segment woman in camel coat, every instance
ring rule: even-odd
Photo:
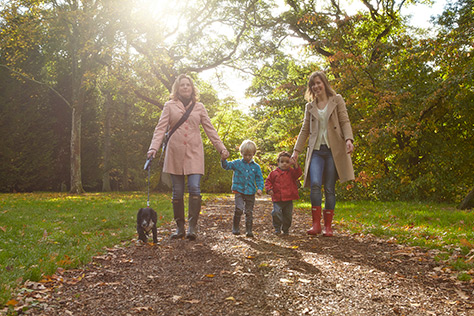
[[[165,134],[169,130],[181,119],[187,108],[194,103],[194,107],[186,121],[171,135],[166,148],[163,171],[171,175],[173,191],[173,205],[174,217],[177,224],[177,230],[170,238],[181,238],[185,236],[184,221],[184,198],[185,176],[187,176],[189,197],[188,221],[189,226],[186,238],[193,240],[196,238],[197,222],[201,207],[200,180],[204,172],[204,152],[200,129],[201,124],[209,139],[220,154],[222,159],[228,158],[229,154],[211,122],[203,103],[197,102],[197,92],[191,77],[184,75],[180,75],[173,84],[171,95],[171,100],[165,103],[161,116],[154,132],[147,156],[155,156],[162,144]]]
[[[296,161],[299,153],[303,151],[307,140],[308,144],[304,173],[304,187],[311,187],[311,197],[313,226],[307,233],[313,235],[321,233],[321,207],[322,201],[321,188],[324,184],[325,199],[324,220],[324,236],[332,236],[332,230],[331,226],[335,207],[335,184],[337,179],[344,182],[354,179],[354,173],[350,154],[353,150],[353,134],[345,103],[341,95],[335,93],[323,72],[314,72],[309,79],[305,97],[309,102],[306,106],[303,124],[299,133],[292,157]]]

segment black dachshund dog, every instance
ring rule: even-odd
[[[142,208],[138,211],[137,216],[137,230],[140,240],[147,243],[149,231],[152,231],[153,237],[153,242],[157,244],[157,214],[152,208],[148,207],[146,208]]]

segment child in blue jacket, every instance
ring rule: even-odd
[[[226,160],[221,160],[221,164],[224,169],[234,171],[233,176],[232,190],[235,194],[235,207],[233,221],[232,232],[235,236],[240,234],[240,220],[243,213],[245,212],[246,217],[245,224],[247,237],[253,237],[252,229],[253,221],[253,211],[255,200],[255,193],[261,196],[264,186],[264,182],[262,172],[260,166],[252,160],[257,150],[256,144],[250,140],[244,140],[239,149],[243,159],[240,159],[229,162]]]

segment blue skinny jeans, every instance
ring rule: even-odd
[[[185,175],[175,175],[171,174],[172,186],[172,199],[184,199],[185,183]],[[187,176],[188,180],[188,191],[190,195],[200,195],[200,182],[202,175],[200,174],[192,174]]]
[[[311,193],[310,194],[311,202],[312,206],[322,206],[322,195],[321,191],[323,185],[324,186],[325,200],[325,209],[330,210],[334,210],[336,202],[335,191],[335,185],[337,178],[337,172],[331,151],[326,145],[321,145],[320,150],[314,150],[311,157],[309,172],[310,176]]]

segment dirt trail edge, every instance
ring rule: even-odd
[[[254,238],[231,235],[231,223],[233,211],[233,198],[222,198],[205,202],[199,222],[200,230],[197,241],[170,240],[169,235],[174,226],[159,228],[159,243],[155,245],[133,242],[131,246],[110,248],[106,254],[97,257],[83,270],[60,271],[44,283],[26,283],[30,289],[23,299],[29,304],[27,315],[209,315],[267,315],[271,316],[294,315],[474,315],[473,293],[474,285],[457,282],[443,273],[429,253],[416,248],[395,244],[369,236],[349,235],[335,228],[335,237],[331,238],[307,236],[306,231],[310,224],[310,214],[300,210],[294,212],[292,228],[288,237],[276,236],[272,233],[271,216],[272,202],[267,199],[257,199],[254,215]]]

